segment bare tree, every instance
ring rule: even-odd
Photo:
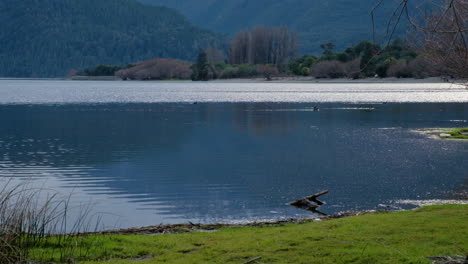
[[[451,77],[468,79],[468,52],[467,48],[468,26],[468,1],[464,0],[451,0],[445,10],[438,14],[430,16],[426,21],[426,28],[422,28],[424,37],[424,45],[425,51],[429,54],[429,58],[441,72]]]
[[[388,42],[389,44],[395,32],[396,28],[403,18],[413,27],[413,29],[421,35],[422,45],[428,59],[434,67],[438,70],[439,74],[445,74],[451,77],[467,79],[468,77],[468,1],[464,0],[443,0],[439,1],[419,0],[400,0],[399,5],[394,11],[387,23],[387,32]],[[371,13],[373,22],[375,10],[380,7],[385,0],[380,0]]]
[[[294,56],[297,49],[297,34],[290,32],[286,27],[269,27],[269,28],[258,26],[249,31],[240,32],[232,39],[229,54],[229,62],[232,64],[272,64],[281,69],[288,61],[288,60]]]
[[[223,63],[225,57],[223,51],[217,48],[210,46],[207,47],[209,48],[206,48],[205,52],[207,56],[208,63],[212,65]]]

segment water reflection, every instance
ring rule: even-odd
[[[326,189],[332,190],[326,199],[328,204],[320,209],[327,213],[356,209],[372,209],[396,199],[446,198],[449,191],[462,187],[467,178],[468,144],[463,142],[433,140],[410,132],[411,128],[461,126],[468,115],[468,106],[464,104],[382,104],[374,105],[320,104],[320,112],[310,111],[314,104],[202,104],[188,104],[4,105],[0,107],[0,175],[4,179],[33,179],[65,193],[74,191],[80,200],[93,199],[98,209],[121,216],[121,226],[131,226],[190,221],[216,221],[308,216],[308,214],[287,206],[285,202]]]

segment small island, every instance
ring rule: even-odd
[[[415,130],[415,132],[427,135],[429,135],[432,137],[440,139],[448,139],[467,140],[468,138],[468,128],[434,128],[430,129],[421,129]]]

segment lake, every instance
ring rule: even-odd
[[[331,192],[323,198],[327,203],[320,211],[330,214],[348,210],[385,209],[384,205],[400,206],[394,200],[450,199],[454,190],[463,188],[468,180],[468,142],[433,139],[411,131],[418,128],[449,127],[468,127],[468,91],[461,86],[437,83],[360,83],[236,83],[146,82],[91,82],[24,80],[0,80],[0,185],[20,181],[58,191],[65,195],[71,193],[74,204],[92,204],[93,210],[104,214],[103,219],[106,228],[153,225],[163,223],[204,222],[235,222],[284,219],[294,217],[311,217],[311,213],[287,206],[286,202],[327,189]],[[316,105],[321,111],[312,111]]]

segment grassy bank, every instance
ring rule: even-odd
[[[415,132],[433,136],[433,137],[437,138],[446,139],[468,139],[468,128],[435,128],[431,129],[421,129],[415,130]]]
[[[462,139],[468,139],[468,128],[455,128],[453,129],[447,130],[447,133],[451,135],[451,137],[449,138]]]
[[[81,257],[80,263],[154,263],[230,263],[241,264],[261,255],[260,263],[430,263],[426,256],[443,255],[463,255],[468,251],[468,205],[444,205],[426,207],[412,211],[370,214],[333,220],[296,224],[290,224],[268,227],[248,227],[224,228],[215,232],[199,232],[186,234],[144,235],[96,235],[85,238],[89,242],[81,244],[91,248],[87,257]],[[58,255],[54,255],[54,244],[50,243],[34,250],[33,255],[49,255],[47,261],[58,261]]]

